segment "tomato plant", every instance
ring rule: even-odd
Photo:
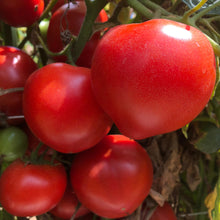
[[[29,127],[36,136],[43,142],[50,147],[58,151],[66,153],[73,153],[81,151],[91,147],[100,141],[110,130],[112,123],[111,119],[106,115],[97,103],[92,93],[91,84],[90,69],[82,67],[76,67],[63,63],[53,63],[43,67],[34,72],[28,79],[25,85],[23,100],[23,106],[25,119]]]
[[[46,164],[32,164],[24,162],[20,160],[16,160],[11,164],[5,170],[0,178],[0,202],[4,209],[13,215],[22,217],[27,216],[33,216],[42,214],[46,212],[55,207],[62,197],[65,191],[67,181],[65,168],[60,164],[56,162],[54,165]]]
[[[12,26],[17,27],[27,27],[33,24],[39,18],[42,13],[44,9],[44,0],[19,0],[19,2],[16,0],[1,0],[0,3],[0,19],[1,19],[6,23]]]
[[[177,217],[176,217],[174,212],[172,208],[168,202],[165,202],[163,206],[158,206],[155,210],[153,214],[150,219],[151,220],[177,220]]]
[[[102,39],[95,52],[92,67],[92,83],[95,95],[98,101],[103,108],[110,116],[123,134],[136,139],[143,139],[148,137],[173,131],[182,127],[193,120],[204,108],[211,96],[215,84],[216,74],[215,59],[212,47],[206,36],[199,30],[191,26],[173,21],[164,19],[152,19],[152,20],[136,24],[121,25],[111,29]]]
[[[73,35],[78,36],[80,29],[85,17],[86,11],[86,6],[84,1],[77,1],[69,4],[65,4],[59,8],[57,10],[53,15],[50,20],[49,26],[47,34],[47,40],[48,48],[53,52],[58,52],[62,50],[67,43],[69,43],[70,39]],[[77,61],[76,64],[80,66],[89,67],[91,66],[91,62],[93,54],[97,45],[99,41],[100,36],[100,32],[96,32],[87,43],[81,55]],[[106,12],[102,11],[97,18],[97,22],[102,22],[106,21],[107,17]],[[64,62],[67,60],[67,57],[63,55],[64,56],[57,56],[53,57],[55,61]]]
[[[101,140],[97,145],[92,148],[82,152],[76,155],[73,161],[70,176],[73,188],[80,202],[93,212],[100,216],[108,218],[118,218],[126,216],[134,212],[146,197],[148,194],[152,184],[153,174],[152,164],[150,159],[144,148],[133,140],[121,135],[108,135]]]
[[[73,215],[78,207],[79,203],[79,202],[70,184],[68,184],[68,185],[64,194],[64,195],[60,201],[56,206],[56,207],[49,211],[55,216],[64,219],[70,219]],[[88,209],[81,205],[77,211],[75,215],[75,218],[86,215],[87,214],[91,212]]]
[[[26,134],[19,128],[15,127],[11,126],[13,127],[3,128],[5,129],[0,129],[0,154],[3,160],[6,161],[12,161],[18,158],[21,158],[25,153],[27,149],[28,145],[28,139]]]
[[[23,88],[26,81],[28,77],[31,73],[37,69],[37,65],[36,64],[29,55],[17,48],[8,46],[1,46],[0,49],[0,89],[6,89]],[[6,94],[0,95],[0,111],[8,116],[22,115],[22,91],[16,91],[18,92],[13,92]]]

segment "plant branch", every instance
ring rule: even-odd
[[[0,96],[1,96],[12,93],[17,92],[23,91],[25,89],[23,87],[19,87],[17,88],[12,88],[6,89],[0,88]]]

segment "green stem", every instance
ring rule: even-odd
[[[210,11],[219,6],[220,6],[220,1],[215,1],[217,2],[212,5],[202,10],[193,16],[193,19],[196,21],[201,18],[201,17],[205,15]]]
[[[45,51],[49,56],[58,56],[66,54],[69,49],[75,40],[76,39],[73,35],[72,38],[69,44],[66,45],[63,50],[62,50],[58,52],[53,52],[48,49],[40,35],[36,32],[36,35],[41,45]]]
[[[220,57],[220,45],[215,41],[207,35],[205,34],[208,39],[210,42],[213,48],[214,52],[216,56]]]
[[[44,11],[38,20],[39,23],[41,21],[48,16],[48,14],[57,2],[59,0],[50,0],[47,6],[44,10]]]
[[[108,2],[107,0],[95,0],[91,1],[89,0],[85,0],[86,5],[87,7],[87,11],[83,24],[81,28],[78,36],[74,45],[72,52],[73,57],[73,61],[76,62],[83,50],[88,40],[89,40],[93,33],[93,26],[97,17],[99,13],[104,7]]]
[[[172,14],[157,4],[149,0],[139,0],[140,2],[148,8],[152,10],[157,11],[159,10],[163,15],[168,15],[166,16],[172,15]]]
[[[23,91],[25,89],[23,87],[20,87],[16,88],[12,88],[6,89],[0,88],[0,96],[1,96],[11,93]]]
[[[184,13],[183,17],[182,18],[183,23],[188,23],[189,17],[194,13],[200,9],[207,1],[208,0],[201,0],[195,7],[191,9]]]
[[[148,19],[152,19],[154,17],[154,13],[143,5],[142,3],[137,0],[127,0],[128,5],[132,8],[138,12],[143,16]]]

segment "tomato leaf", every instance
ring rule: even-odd
[[[195,7],[200,1],[201,0],[182,0],[190,9]],[[218,2],[218,0],[209,0],[201,7],[202,8],[198,11],[203,10],[209,7]],[[217,7],[213,9],[210,11],[206,13],[208,14],[220,14],[220,7]]]
[[[204,134],[195,144],[196,147],[203,152],[208,153],[213,153],[220,149],[220,128],[214,127],[213,129],[213,127],[209,129],[211,130],[207,130]]]

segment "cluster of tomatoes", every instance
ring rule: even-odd
[[[203,109],[211,96],[215,83],[215,59],[212,47],[203,33],[196,29],[187,25],[164,19],[154,19],[143,23],[119,25],[106,31],[102,37],[99,31],[94,34],[87,43],[75,66],[65,63],[68,59],[65,55],[53,56],[53,62],[40,68],[27,53],[15,47],[0,46],[0,111],[1,115],[0,146],[1,159],[11,163],[2,172],[0,179],[0,202],[4,210],[15,216],[35,216],[50,212],[52,216],[62,219],[70,219],[75,213],[78,218],[91,212],[106,218],[120,218],[132,214],[148,196],[153,182],[153,168],[151,160],[145,149],[135,140],[142,139],[176,130],[184,126],[195,118]],[[50,51],[59,53],[70,41],[69,35],[78,35],[86,13],[86,5],[84,1],[75,1],[70,4],[59,0],[52,10],[47,35],[47,45]],[[30,26],[39,19],[44,10],[44,0],[20,0],[16,7],[13,0],[0,0],[0,19],[13,27]],[[169,204],[165,203],[164,207],[158,207],[152,216],[151,220],[167,219],[171,220],[176,218]],[[102,9],[96,21],[103,22],[108,20],[107,14]],[[117,134],[110,133],[113,123],[120,130]],[[79,200],[82,206],[75,212]],[[14,16],[22,12],[21,16]],[[25,121],[20,117],[24,115]]]

